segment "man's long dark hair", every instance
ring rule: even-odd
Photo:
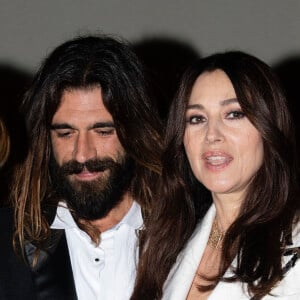
[[[162,295],[163,285],[173,264],[193,232],[198,221],[202,219],[212,202],[211,194],[196,179],[192,173],[183,146],[183,139],[185,128],[185,113],[192,88],[197,78],[204,72],[210,72],[218,69],[224,71],[233,84],[238,101],[243,111],[262,136],[264,147],[264,162],[250,185],[238,216],[228,230],[225,236],[219,273],[212,281],[212,285],[207,289],[213,289],[220,280],[244,282],[254,299],[259,299],[267,294],[283,278],[282,255],[285,247],[288,243],[293,224],[299,216],[298,170],[295,153],[293,128],[286,104],[286,100],[272,71],[265,63],[250,55],[237,51],[230,51],[213,55],[200,60],[185,72],[177,95],[171,107],[166,130],[166,149],[163,155],[163,173],[160,191],[161,195],[147,227],[148,231],[144,251],[139,263],[137,280],[132,299],[136,300],[141,299],[147,300],[160,299]],[[224,274],[233,260],[237,256],[237,265],[233,272],[233,278],[224,278]]]
[[[16,168],[15,179],[12,188],[12,197],[15,207],[16,229],[15,239],[22,247],[25,238],[39,245],[47,238],[49,231],[49,225],[42,210],[43,204],[51,202],[52,198],[51,180],[49,172],[49,164],[51,156],[51,149],[50,128],[53,116],[61,103],[62,92],[69,89],[100,87],[105,107],[112,115],[118,137],[127,154],[134,162],[135,168],[130,190],[133,197],[142,207],[143,213],[147,217],[152,199],[152,192],[157,178],[160,173],[160,156],[161,148],[160,133],[161,129],[159,120],[150,100],[142,66],[128,43],[120,38],[106,35],[88,35],[77,37],[60,45],[47,57],[37,73],[30,88],[26,94],[23,105],[23,112],[25,116],[29,138],[29,150],[25,161]]]

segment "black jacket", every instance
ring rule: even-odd
[[[40,253],[37,265],[33,268],[30,267],[30,262],[32,262],[33,255],[35,248],[34,244],[27,243],[25,247],[25,254],[27,262],[23,261],[20,255],[16,255],[13,249],[12,240],[14,227],[13,216],[13,210],[9,208],[0,208],[0,300],[77,300],[74,282],[67,244],[64,230],[51,230],[51,237],[44,250]],[[50,215],[53,217],[55,216],[55,209]]]

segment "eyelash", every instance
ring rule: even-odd
[[[193,115],[189,117],[188,118],[186,122],[192,125],[199,124],[199,123],[203,123],[203,118],[204,120],[203,116],[199,115]]]
[[[99,136],[108,136],[113,134],[115,129],[113,128],[109,129],[103,130],[99,130],[99,129],[95,131]],[[72,135],[72,131],[71,130],[69,131],[56,131],[57,137],[60,138],[68,138]]]
[[[60,138],[65,138],[69,137],[72,133],[71,131],[63,132],[58,132],[57,130],[57,136]]]
[[[96,131],[99,135],[104,136],[110,135],[114,133],[114,129],[112,128],[113,129],[102,130],[98,130]]]
[[[226,114],[226,118],[227,117],[232,114],[236,115],[232,118],[228,118],[231,119],[241,119],[245,117],[245,113],[240,110],[235,110],[233,111],[232,111]]]
[[[237,120],[241,119],[245,117],[245,114],[240,110],[234,110],[225,114],[225,118],[229,120]],[[191,115],[191,116],[187,118],[186,122],[192,125],[204,123],[206,118],[201,115]],[[232,116],[230,118],[230,115],[234,115]]]

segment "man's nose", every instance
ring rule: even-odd
[[[74,146],[73,157],[73,159],[81,163],[83,163],[90,159],[96,158],[97,154],[97,151],[92,138],[88,133],[84,133],[78,135],[76,142]]]

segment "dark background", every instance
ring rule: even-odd
[[[133,44],[136,51],[146,66],[154,96],[153,100],[158,108],[162,119],[166,118],[170,102],[176,90],[181,73],[188,64],[199,57],[225,50],[237,49],[245,51],[258,57],[271,65],[279,76],[289,101],[289,105],[295,121],[297,141],[300,141],[300,120],[296,106],[298,99],[300,56],[300,0],[266,0],[262,1],[234,0],[189,0],[185,1],[137,0],[100,0],[56,0],[48,1],[32,0],[28,1],[18,0],[0,0],[0,113],[4,119],[11,137],[12,149],[8,162],[0,174],[0,193],[5,200],[8,189],[12,167],[24,158],[26,151],[26,137],[23,119],[17,109],[24,93],[40,63],[47,54],[60,43],[78,34],[103,32],[123,37]]]

